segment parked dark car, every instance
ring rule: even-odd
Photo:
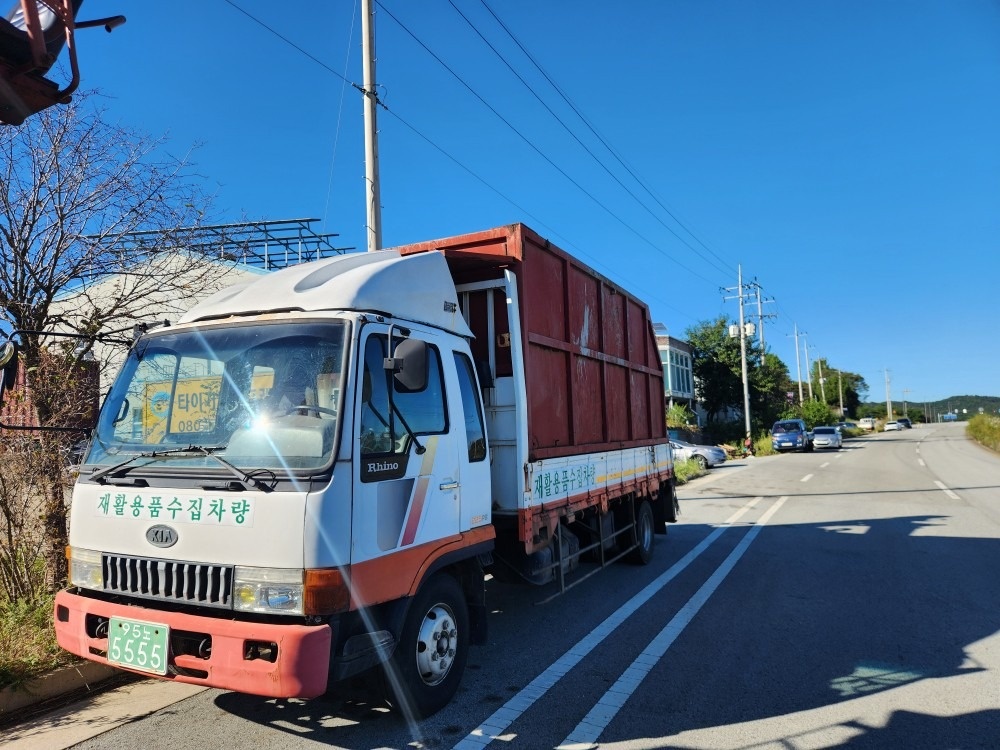
[[[896,420],[899,425],[903,428],[908,429],[912,429],[912,424],[910,419],[903,417]]]

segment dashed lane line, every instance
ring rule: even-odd
[[[942,490],[950,499],[957,500],[961,500],[960,496],[958,495],[941,482],[935,479],[935,483],[941,491]]]

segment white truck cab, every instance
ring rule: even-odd
[[[400,663],[415,689],[437,687],[465,655],[470,627],[466,601],[482,600],[482,573],[477,559],[493,547],[485,422],[464,321],[451,283],[441,254],[402,257],[386,252],[295,267],[218,295],[192,310],[178,325],[149,332],[135,344],[105,403],[74,494],[71,513],[70,590],[58,594],[55,623],[60,644],[72,652],[165,677],[257,694],[308,697],[324,693],[330,678],[342,678],[378,663],[397,648],[400,634],[410,624],[410,655],[428,647],[424,674],[416,674],[412,657]],[[426,604],[412,599],[440,567],[452,570]],[[427,617],[445,612],[452,622],[447,634],[425,626]],[[361,610],[382,624],[359,621]],[[427,610],[406,616],[413,604]]]

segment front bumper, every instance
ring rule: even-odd
[[[321,695],[327,690],[333,629],[328,625],[268,624],[202,616],[113,603],[62,590],[55,598],[54,619],[57,641],[65,650],[92,661],[107,664],[108,638],[101,634],[100,623],[114,616],[167,625],[171,631],[171,652],[168,657],[168,672],[162,679],[276,698],[309,698]],[[185,645],[205,641],[211,646],[199,656]],[[129,670],[148,677],[161,677],[136,670]]]
[[[778,451],[789,450],[801,450],[805,448],[805,441],[773,441],[772,444],[773,449]]]

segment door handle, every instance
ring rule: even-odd
[[[443,491],[452,490],[459,488],[459,482],[452,480],[447,480],[439,485],[439,489]]]

